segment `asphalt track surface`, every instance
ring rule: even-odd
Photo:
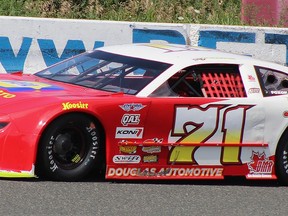
[[[288,210],[288,187],[279,186],[275,181],[249,181],[237,178],[233,178],[223,181],[177,181],[172,182],[156,181],[136,182],[124,181],[112,182],[91,180],[84,182],[52,182],[37,180],[14,180],[4,179],[0,180],[0,216],[13,215],[33,215],[37,216],[44,215],[71,215],[75,216],[98,215],[104,216],[125,215],[149,216],[168,215],[215,215],[219,216],[248,215],[258,216],[279,215],[286,215]]]

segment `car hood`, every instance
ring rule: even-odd
[[[59,82],[37,77],[33,75],[13,74],[0,74],[0,106],[4,105],[8,103],[17,103],[25,101],[33,100],[35,103],[35,99],[40,101],[46,100],[49,98],[53,98],[54,102],[57,98],[70,97],[102,97],[109,96],[115,93],[101,91],[80,86]]]

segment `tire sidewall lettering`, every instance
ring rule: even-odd
[[[282,167],[285,173],[288,175],[288,152],[286,148],[285,148],[282,153]],[[288,176],[287,177],[288,179]]]
[[[99,145],[98,140],[98,132],[94,129],[93,129],[86,127],[86,131],[87,131],[91,139],[89,146],[90,145],[91,145],[90,150],[87,157],[86,162],[85,160],[84,165],[86,165],[91,161],[89,160],[94,160],[98,157],[95,156],[98,154]]]
[[[96,156],[98,153],[99,146],[98,137],[98,131],[97,133],[96,129],[93,129],[86,127],[87,137],[87,142],[88,142],[90,146],[89,145],[90,150],[88,151],[88,155],[84,158],[83,163],[84,166],[87,166],[91,160],[95,160],[97,158]],[[54,172],[59,169],[59,168],[56,162],[55,161],[52,149],[55,142],[55,140],[54,136],[51,136],[49,140],[47,148],[48,159],[48,163],[52,172]]]
[[[49,167],[52,172],[55,172],[58,168],[58,167],[54,159],[53,152],[52,150],[55,140],[54,136],[51,136],[49,141],[48,146],[46,149],[49,151],[47,151],[48,157],[48,162],[50,167]]]

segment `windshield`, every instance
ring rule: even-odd
[[[101,51],[94,51],[92,52],[87,52],[59,63],[35,74],[37,76],[57,81],[79,85],[101,90],[115,92],[123,92],[127,94],[136,94],[156,77],[169,67],[171,66],[170,64],[136,58],[118,55]]]

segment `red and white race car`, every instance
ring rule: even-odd
[[[283,184],[288,184],[288,67],[257,60],[247,57],[196,47],[168,44],[136,44],[105,47],[78,55],[32,75],[18,73],[0,75],[0,177],[44,177],[52,180],[69,181],[76,181],[84,178],[91,174],[103,173],[107,179],[222,179],[226,176],[244,176],[248,179],[277,179]]]

